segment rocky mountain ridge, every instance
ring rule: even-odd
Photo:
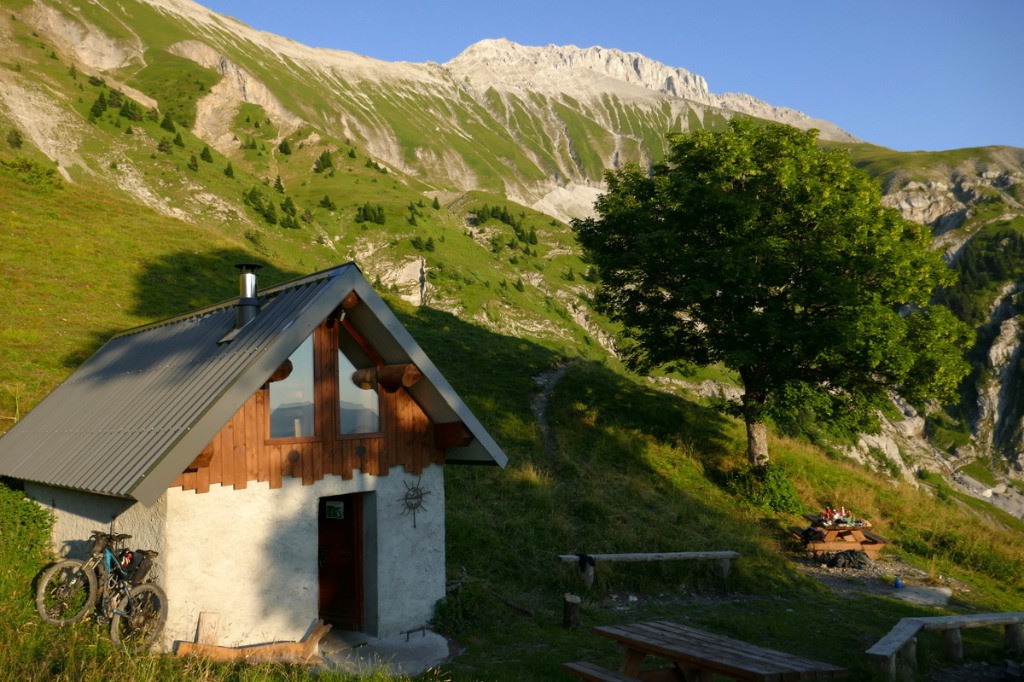
[[[828,121],[813,118],[796,110],[771,105],[749,95],[738,93],[712,94],[704,78],[681,68],[667,66],[638,53],[598,47],[555,46],[533,47],[520,45],[504,39],[491,39],[478,42],[444,65],[461,84],[478,92],[494,89],[500,92],[523,94],[535,91],[553,96],[566,95],[583,99],[598,99],[610,95],[637,100],[675,98],[719,109],[785,123],[802,129],[817,128],[825,141],[857,142],[856,138]]]

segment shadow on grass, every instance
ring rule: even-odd
[[[283,270],[268,264],[262,259],[242,249],[220,249],[195,253],[181,252],[163,256],[148,264],[136,278],[132,314],[155,321],[169,318],[237,297],[239,293],[238,272],[234,266],[240,263],[255,263],[263,266],[259,273],[259,287],[263,288],[308,274]],[[110,329],[92,333],[87,342],[63,359],[63,366],[76,369],[113,336],[124,330]]]
[[[557,564],[556,555],[576,553],[631,553],[723,549],[738,550],[745,558],[733,565],[736,578],[723,581],[715,575],[713,562],[665,562],[645,564],[607,564],[598,570],[597,591],[626,585],[641,589],[687,584],[693,587],[757,589],[765,575],[759,573],[770,558],[762,543],[763,530],[756,524],[736,519],[730,500],[706,476],[742,447],[736,440],[736,423],[701,404],[661,391],[602,362],[568,358],[543,344],[491,332],[444,312],[424,308],[400,311],[404,323],[511,458],[506,471],[448,466],[448,576],[463,576],[518,593],[522,590],[580,588],[573,566]],[[568,369],[553,390],[547,414],[555,449],[545,449],[529,402],[538,389],[535,377],[567,361]],[[771,576],[785,574],[777,558]]]

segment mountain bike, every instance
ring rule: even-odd
[[[66,559],[53,564],[40,575],[36,595],[36,607],[41,617],[50,624],[63,625],[81,621],[97,604],[99,612],[97,620],[100,624],[111,623],[110,636],[115,645],[127,651],[137,652],[147,649],[161,632],[167,617],[167,598],[162,588],[148,580],[157,551],[120,549],[119,545],[132,536],[94,531],[91,536],[93,544],[89,560]]]

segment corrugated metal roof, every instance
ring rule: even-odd
[[[447,461],[506,465],[507,457],[352,263],[259,292],[261,312],[228,343],[217,343],[235,326],[236,308],[231,301],[116,335],[0,439],[0,475],[115,496],[131,497],[150,505],[292,352],[340,303],[349,292],[356,291],[362,303],[348,313],[352,322],[388,364],[414,362],[426,379],[414,386],[414,397],[433,421],[440,423],[461,420],[475,437],[468,446],[447,451]]]

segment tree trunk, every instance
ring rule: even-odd
[[[753,466],[758,467],[767,465],[769,461],[767,434],[767,427],[763,420],[767,394],[763,383],[764,371],[754,366],[744,366],[739,369],[739,373],[744,385],[744,393],[742,397],[742,409],[747,431],[747,452],[749,463]]]
[[[769,460],[767,433],[767,427],[763,421],[753,419],[748,417],[746,421],[747,439],[747,451],[749,462],[752,466],[764,466],[768,464]]]

